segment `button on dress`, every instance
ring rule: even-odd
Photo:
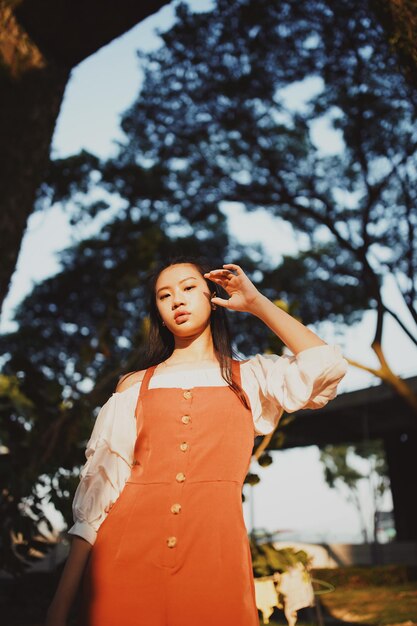
[[[242,487],[251,459],[255,434],[252,414],[229,387],[149,388],[149,382],[156,366],[147,369],[139,391],[136,407],[137,435],[131,472],[122,492],[99,528],[83,577],[80,626],[93,626],[259,626],[259,620],[256,605],[250,548],[242,510]],[[240,362],[232,360],[233,379],[240,384]]]

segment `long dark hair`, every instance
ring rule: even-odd
[[[149,330],[146,343],[139,357],[139,369],[146,369],[151,366],[158,364],[167,359],[172,354],[175,344],[173,335],[163,324],[156,305],[155,289],[157,280],[161,272],[170,266],[184,263],[191,264],[201,273],[211,292],[220,297],[227,297],[227,293],[216,283],[204,277],[204,273],[209,272],[212,268],[212,264],[202,257],[197,257],[181,255],[170,258],[158,264],[147,276],[149,325]],[[246,396],[241,387],[232,377],[232,359],[238,356],[232,346],[231,336],[226,311],[221,305],[211,310],[210,325],[214,347],[220,365],[222,377],[239,398],[246,408],[250,408]]]

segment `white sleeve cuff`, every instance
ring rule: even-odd
[[[77,535],[85,540],[93,546],[96,540],[97,533],[87,522],[83,521],[77,521],[67,532],[67,534]]]

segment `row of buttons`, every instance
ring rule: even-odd
[[[169,548],[174,548],[177,544],[177,538],[174,536],[169,536],[166,541]],[[171,512],[178,515],[181,510],[181,504],[177,503],[173,503],[171,507]],[[186,478],[184,472],[179,472],[176,476],[176,481],[180,483],[184,482]],[[186,414],[181,417],[182,423],[186,425],[190,423],[191,419],[190,415]],[[181,451],[186,452],[189,448],[188,442],[184,441],[179,446]],[[185,390],[183,393],[183,397],[186,399],[192,399],[192,392],[189,390]]]
[[[167,538],[167,545],[170,549],[171,548],[175,547],[177,543],[177,539],[175,536],[171,536]],[[178,514],[181,510],[181,504],[177,503],[174,503],[171,507],[171,512],[174,514]]]

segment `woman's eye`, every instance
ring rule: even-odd
[[[192,286],[187,286],[185,289],[185,290],[190,289],[196,288],[195,287],[195,285],[190,285]]]
[[[162,296],[161,295],[160,300],[166,299],[164,298],[168,297],[169,294],[166,294]]]

